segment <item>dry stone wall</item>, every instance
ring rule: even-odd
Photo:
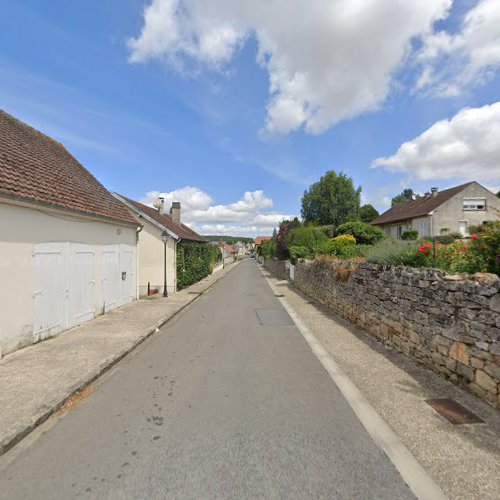
[[[298,262],[295,271],[295,286],[304,293],[327,306],[344,318],[354,323],[375,337],[485,399],[493,406],[500,408],[500,280],[496,275],[485,274],[466,276],[452,276],[433,269],[414,269],[379,265],[367,263],[355,264],[325,260],[311,262]]]
[[[279,279],[289,279],[289,270],[290,262],[276,259],[272,258],[272,259],[265,258],[264,263],[265,267],[270,270],[273,274],[275,276]]]

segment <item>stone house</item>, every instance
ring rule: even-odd
[[[419,237],[432,236],[439,236],[454,232],[459,232],[464,236],[469,236],[469,227],[473,225],[479,225],[487,221],[500,220],[500,199],[494,194],[475,181],[441,191],[433,187],[429,193],[410,202],[399,204],[391,208],[376,218],[371,223],[381,228],[389,236],[393,238],[400,238],[405,230],[418,230]]]
[[[115,198],[121,202],[135,219],[142,227],[138,240],[138,283],[140,296],[146,296],[149,290],[149,294],[164,293],[165,259],[166,262],[167,294],[177,292],[177,268],[176,264],[177,244],[181,241],[209,244],[207,240],[181,222],[181,206],[179,202],[173,202],[169,212],[165,212],[163,198],[158,199],[153,208],[119,194],[114,193]]]
[[[62,144],[0,110],[0,284],[0,357],[17,349],[58,334],[137,298],[136,267],[136,240],[140,225],[97,179],[70,154]]]

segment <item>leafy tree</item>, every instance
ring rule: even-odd
[[[300,227],[290,230],[287,235],[286,241],[289,248],[293,246],[300,247],[304,247],[311,250],[315,250],[328,240],[328,237],[319,229],[310,225],[309,227]]]
[[[361,187],[355,188],[352,179],[342,172],[338,174],[334,171],[328,171],[319,181],[311,185],[309,189],[305,191],[302,200],[301,214],[306,223],[314,223],[320,225],[332,225],[337,226],[347,221],[356,219],[359,212]]]
[[[496,196],[500,198],[500,190],[499,190],[496,195]]]
[[[359,212],[359,216],[360,220],[366,223],[369,223],[379,216],[379,212],[370,204],[365,204],[360,208]]]
[[[414,191],[410,188],[406,188],[399,194],[393,198],[392,199],[391,203],[391,207],[393,207],[398,204],[403,203],[407,203],[413,200],[415,195]]]

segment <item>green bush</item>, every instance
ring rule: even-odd
[[[418,238],[418,231],[416,230],[405,230],[404,232],[403,230],[402,237],[401,235],[402,240],[408,240],[410,241],[419,239]]]
[[[206,244],[180,241],[177,246],[177,289],[180,290],[199,281],[212,273],[215,265],[221,258],[221,254],[220,250],[217,246]]]
[[[290,230],[286,238],[286,241],[289,248],[293,246],[305,247],[310,251],[315,252],[328,240],[327,236],[319,229],[316,227],[309,226],[305,227],[299,227]]]
[[[500,275],[500,221],[492,221],[483,225],[483,228],[479,235],[473,234],[472,237],[472,250],[483,257],[487,271],[493,273]]]
[[[263,256],[265,258],[272,258],[276,257],[277,251],[277,242],[275,238],[274,238],[270,240],[263,241],[259,248],[259,254]]]
[[[349,234],[355,237],[356,241],[360,244],[372,245],[385,238],[384,232],[377,227],[360,221],[354,221],[345,223],[337,227],[336,234],[338,235],[345,234]]]
[[[304,246],[289,246],[290,261],[294,266],[299,259],[313,259],[315,256],[313,251]]]
[[[418,243],[414,241],[404,241],[388,239],[387,240],[383,240],[372,246],[366,251],[366,261],[380,264],[401,266],[406,265],[414,265],[416,261],[416,256],[418,249]]]
[[[324,226],[319,226],[318,229],[324,233],[328,238],[331,238],[335,236],[335,227],[332,225],[326,225]]]
[[[445,234],[443,235],[437,236],[432,238],[435,242],[445,244],[445,245],[453,243],[456,239],[452,234]]]

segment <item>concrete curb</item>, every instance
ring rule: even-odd
[[[14,428],[5,436],[0,439],[0,456],[6,453],[63,407],[66,402],[76,394],[80,393],[132,352],[162,327],[174,318],[181,312],[203,295],[222,279],[235,269],[242,261],[237,261],[230,269],[198,293],[189,298],[187,302],[174,312],[166,315],[156,322],[155,326],[142,335],[138,337],[130,344],[117,354],[106,359],[93,370],[89,373],[85,374],[82,379],[68,388],[65,395],[56,399],[47,402],[41,407],[37,413],[32,416],[31,422],[27,425],[23,423],[19,428]],[[191,286],[199,286],[201,281]]]

